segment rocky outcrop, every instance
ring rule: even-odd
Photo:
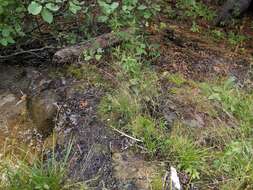
[[[20,144],[20,147],[25,146],[36,146],[37,142],[42,144],[42,136],[46,136],[51,132],[54,125],[54,119],[57,109],[54,104],[58,101],[58,96],[56,92],[56,87],[50,85],[50,81],[48,76],[44,75],[35,68],[30,67],[10,66],[0,65],[0,143],[4,146],[5,142],[16,142]]]

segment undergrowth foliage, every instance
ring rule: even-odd
[[[140,35],[130,40],[125,44],[115,49],[115,60],[113,66],[117,73],[117,77],[120,82],[116,90],[106,96],[101,102],[99,109],[100,117],[110,126],[124,131],[143,141],[143,144],[147,151],[147,154],[151,156],[152,158],[159,157],[163,159],[169,159],[172,163],[176,164],[178,168],[188,173],[193,180],[200,178],[200,173],[205,170],[205,162],[207,155],[206,149],[198,147],[198,145],[194,143],[193,139],[188,139],[187,136],[179,136],[181,133],[170,133],[166,120],[162,117],[154,117],[150,111],[150,105],[153,110],[158,102],[159,97],[161,94],[161,87],[158,76],[148,63],[145,63],[143,58],[149,54],[148,46],[143,39],[139,41],[135,39],[140,39]],[[181,84],[186,80],[180,80],[176,83]],[[174,81],[178,79],[173,78]]]
[[[157,158],[166,160],[190,176],[189,183],[193,182],[197,183],[202,187],[208,187],[208,183],[217,179],[218,185],[221,189],[249,189],[253,186],[252,171],[253,166],[252,163],[252,110],[253,100],[251,92],[244,91],[236,85],[232,78],[214,83],[197,83],[193,81],[186,80],[183,76],[176,74],[163,73],[162,78],[166,78],[174,86],[168,93],[175,96],[178,101],[195,105],[198,112],[203,112],[210,117],[217,120],[216,126],[208,126],[204,128],[195,128],[178,119],[173,125],[169,127],[167,121],[162,117],[155,117],[149,112],[148,105],[157,105],[157,99],[161,94],[161,90],[158,77],[154,76],[154,72],[149,65],[145,65],[142,61],[142,57],[148,53],[148,51],[139,55],[126,50],[129,44],[115,49],[117,53],[114,65],[117,71],[117,76],[121,82],[119,88],[106,96],[102,101],[99,108],[100,115],[109,126],[117,128],[141,140],[148,154],[152,158]],[[224,113],[237,127],[227,126],[226,122],[219,119]],[[225,179],[219,181],[221,176]],[[145,78],[141,78],[144,74]],[[197,92],[194,96],[191,95]]]
[[[62,158],[57,158],[54,151],[54,147],[47,160],[45,160],[42,158],[33,158],[33,160],[28,161],[26,155],[30,153],[28,151],[23,158],[19,158],[14,154],[7,154],[1,156],[0,165],[0,173],[1,171],[0,180],[0,189],[17,190],[58,190],[71,189],[86,190],[86,185],[83,183],[77,183],[66,180],[68,165],[68,161],[69,157],[72,147],[72,141],[68,145]],[[19,150],[22,152],[24,150]]]
[[[110,1],[100,0],[90,3],[84,0],[34,0],[26,0],[22,1],[18,0],[0,0],[0,44],[4,46],[15,43],[16,39],[25,35],[31,31],[38,30],[40,24],[44,22],[53,26],[56,26],[58,21],[62,22],[62,20],[56,19],[54,18],[61,17],[68,19],[70,16],[83,17],[88,20],[95,15],[88,10],[100,8],[99,14],[97,17],[97,22],[101,22],[116,30],[117,29],[138,23],[144,22],[149,19],[160,10],[159,4],[149,0],[145,0],[141,1],[137,0]],[[77,18],[73,17],[73,21]]]
[[[195,82],[187,79],[180,74],[165,73],[161,74],[155,71],[153,65],[153,58],[159,57],[159,52],[155,46],[147,42],[146,37],[141,31],[142,27],[149,25],[148,21],[154,15],[161,10],[160,3],[149,0],[130,0],[114,1],[100,0],[88,5],[86,1],[70,0],[27,0],[23,2],[16,0],[0,0],[0,43],[4,46],[14,43],[16,39],[27,34],[28,28],[23,27],[27,21],[29,26],[35,23],[44,23],[52,25],[56,24],[58,15],[63,16],[76,15],[88,19],[93,15],[88,11],[95,6],[97,13],[96,22],[102,23],[114,31],[118,32],[124,40],[122,44],[111,49],[112,53],[110,66],[115,78],[115,85],[113,89],[111,84],[107,86],[96,65],[88,64],[82,67],[74,66],[68,66],[67,75],[86,82],[98,88],[103,88],[107,93],[101,100],[98,110],[101,119],[110,127],[116,128],[140,140],[143,152],[151,159],[158,159],[174,165],[189,177],[189,184],[193,182],[206,189],[210,183],[216,183],[220,189],[253,189],[253,140],[252,136],[253,114],[253,95],[251,91],[247,91],[237,86],[235,80],[231,78],[225,80],[221,79],[217,82]],[[11,163],[3,162],[0,169],[3,174],[0,184],[9,189],[64,189],[62,186],[65,175],[66,163],[60,164],[53,159],[46,163],[37,162],[33,164],[21,163]],[[196,114],[203,115],[212,121],[205,126],[199,127],[184,120],[183,114],[177,113],[177,118],[170,123],[162,111],[161,99],[178,103],[183,107],[191,106]],[[192,0],[180,0],[175,3],[178,10],[183,11],[181,18],[192,19],[192,32],[199,32],[199,27],[195,19],[199,18],[210,21],[214,18],[214,12],[200,1]],[[98,49],[83,52],[83,60],[88,62],[94,59],[98,62],[102,60],[104,51],[98,47]],[[229,43],[233,45],[242,43],[245,38],[232,32],[228,34]],[[135,28],[135,34],[120,34],[120,29],[128,27]],[[211,33],[218,39],[224,39],[224,34],[217,29]],[[169,89],[164,90],[161,83],[163,79],[170,87]],[[158,181],[153,181],[156,187],[161,187]],[[159,114],[153,114],[156,110]],[[8,9],[12,9],[11,13]]]
[[[49,0],[42,1],[38,1],[28,0],[24,1],[16,0],[2,0],[0,3],[0,44],[4,46],[15,43],[15,38],[25,35],[31,29],[29,29],[34,23],[38,22],[38,18],[42,18],[42,20],[49,24],[53,24],[54,16],[57,12],[70,12],[75,14],[82,9],[81,4],[78,0],[69,0],[67,1],[63,0],[59,0],[47,1]],[[64,7],[68,7],[65,11]]]

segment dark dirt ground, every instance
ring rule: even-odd
[[[145,162],[142,157],[131,153],[130,147],[134,145],[134,142],[125,137],[120,137],[120,135],[109,128],[97,117],[97,107],[103,94],[103,91],[95,88],[86,88],[80,84],[67,90],[65,102],[59,102],[60,110],[58,114],[57,121],[56,131],[58,139],[57,140],[56,152],[61,156],[68,149],[69,143],[72,143],[71,153],[69,157],[69,169],[68,177],[76,181],[86,182],[90,189],[123,189],[121,190],[147,189],[147,181],[146,174],[140,172],[143,170],[148,171],[156,167]],[[72,90],[78,86],[79,91]],[[124,172],[120,171],[124,168]]]
[[[244,53],[240,53],[226,47],[226,42],[215,42],[211,39],[201,35],[194,33],[189,30],[187,25],[176,25],[168,22],[168,28],[160,33],[158,34],[152,34],[151,30],[151,39],[152,41],[161,45],[161,55],[155,64],[162,71],[168,71],[173,73],[179,72],[188,78],[199,81],[211,80],[217,77],[221,77],[234,76],[243,83],[245,80],[249,79],[251,64],[251,59],[250,55],[251,48],[247,49]]]

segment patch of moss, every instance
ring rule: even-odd
[[[163,174],[161,173],[157,173],[152,179],[151,184],[152,190],[162,190],[163,188]]]
[[[217,117],[218,113],[214,106],[208,98],[204,95],[199,87],[194,87],[186,85],[186,86],[179,87],[173,88],[170,89],[169,93],[173,94],[173,97],[182,105],[192,107],[196,110],[197,113],[203,113],[207,114],[211,117]]]
[[[172,73],[166,72],[164,73],[163,74],[163,78],[166,78],[168,81],[169,82],[173,84],[178,87],[182,86],[183,84],[187,83],[187,81],[182,74],[178,73]]]
[[[110,84],[103,76],[99,70],[95,65],[87,64],[81,66],[71,65],[67,68],[66,73],[67,75],[75,78],[79,80],[84,80],[89,84],[94,85],[92,86],[106,88],[111,85]]]

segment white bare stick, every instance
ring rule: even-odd
[[[131,139],[138,142],[144,142],[142,140],[138,139],[127,134],[117,129],[112,127],[113,130],[121,134],[122,135]]]

